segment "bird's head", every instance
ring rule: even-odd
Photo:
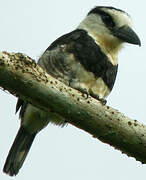
[[[81,23],[78,27],[79,29],[83,29],[87,31],[89,35],[91,35],[96,41],[98,43],[110,49],[119,48],[119,50],[124,41],[131,44],[135,44],[140,46],[141,44],[140,40],[136,33],[132,30],[132,22],[130,16],[125,12],[119,9],[117,9],[113,7],[97,6],[90,11],[87,16]]]

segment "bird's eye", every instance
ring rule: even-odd
[[[102,17],[102,19],[104,23],[107,27],[111,28],[115,26],[115,24],[111,16],[107,14],[104,14]]]

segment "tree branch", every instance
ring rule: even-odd
[[[125,116],[116,110],[108,106],[103,105],[92,97],[85,98],[82,93],[65,85],[52,77],[48,74],[32,60],[32,59],[25,55],[20,53],[14,53],[10,54],[5,52],[0,52],[0,87],[3,87],[4,90],[8,90],[12,94],[23,99],[25,99],[31,103],[49,113],[52,118],[62,118],[73,125],[89,133],[103,142],[111,145],[120,150],[129,156],[133,157],[137,160],[141,161],[142,163],[146,163],[146,126],[140,123]]]

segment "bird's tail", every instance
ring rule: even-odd
[[[3,170],[5,173],[11,175],[9,176],[17,175],[18,172],[21,167],[22,166],[25,159],[28,153],[34,139],[36,135],[37,134],[30,134],[21,126],[19,130],[12,146],[10,150],[4,166]]]

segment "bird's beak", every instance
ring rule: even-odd
[[[120,28],[113,31],[114,35],[115,36],[117,37],[123,41],[124,41],[128,43],[137,45],[141,46],[141,42],[138,36],[132,29],[133,28],[131,28],[127,26],[124,26]]]

